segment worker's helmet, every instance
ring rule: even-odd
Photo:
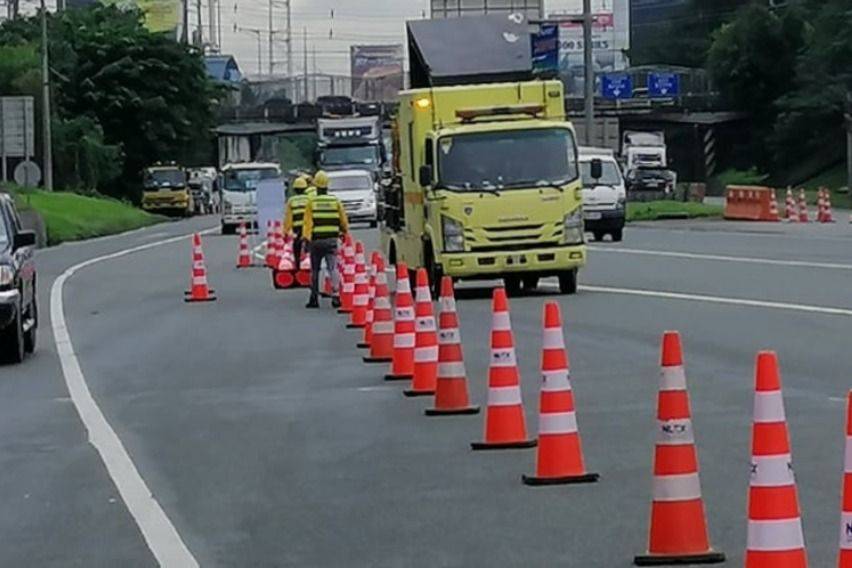
[[[308,184],[306,180],[302,175],[294,180],[293,185],[293,189],[300,193],[304,192],[308,188]]]
[[[325,171],[319,170],[314,174],[313,181],[315,186],[320,190],[328,190],[329,180],[328,176]]]

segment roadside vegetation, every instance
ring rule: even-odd
[[[662,201],[639,202],[627,202],[627,222],[638,221],[648,221],[670,219],[679,219],[713,217],[721,217],[723,212],[723,206],[691,202],[660,200]]]

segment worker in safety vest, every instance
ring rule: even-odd
[[[317,194],[309,199],[305,210],[302,239],[310,243],[311,271],[311,285],[310,298],[306,308],[318,308],[320,263],[324,260],[332,281],[332,306],[336,308],[341,305],[338,294],[339,276],[336,266],[336,255],[338,244],[338,239],[348,232],[348,220],[343,205],[337,197],[328,194],[328,175],[323,171],[318,171],[314,177],[314,184],[317,189]]]
[[[284,234],[294,233],[294,256],[297,267],[300,262],[303,242],[302,235],[304,220],[304,215],[309,197],[306,192],[308,188],[308,184],[304,176],[300,176],[293,181],[292,187],[295,193],[288,200],[285,214],[284,225]]]

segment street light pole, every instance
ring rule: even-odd
[[[41,0],[42,64],[42,88],[43,150],[44,186],[45,191],[53,191],[52,145],[50,91],[49,64],[47,22],[47,12],[45,4],[45,0]]]
[[[595,125],[594,118],[594,102],[595,82],[593,64],[592,27],[592,21],[591,0],[583,0],[583,39],[584,61],[584,101],[585,135],[585,143],[590,146],[594,146],[594,129]]]

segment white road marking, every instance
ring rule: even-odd
[[[781,302],[766,301],[695,294],[611,287],[588,285],[582,285],[577,288],[582,291],[626,295],[658,298],[742,306],[812,313],[816,314],[852,317],[852,309]]]
[[[397,390],[396,388],[388,386],[370,386],[366,387],[361,387],[357,388],[357,391],[362,392],[374,392],[378,391]]]
[[[783,266],[846,270],[852,270],[852,264],[829,263],[793,260],[764,259],[758,258],[682,252],[649,250],[609,247],[588,246],[590,250],[597,252],[606,252],[639,255],[704,260]]]
[[[176,567],[196,567],[198,563],[157,501],[141,476],[119,438],[101,411],[91,394],[74,351],[64,314],[63,289],[65,282],[79,270],[98,263],[187,239],[191,235],[184,235],[138,246],[91,259],[68,268],[54,282],[51,288],[50,303],[51,323],[58,356],[69,394],[88,433],[90,443],[95,447],[129,511],[140,530],[149,548],[161,566]],[[204,235],[215,229],[201,231]]]

